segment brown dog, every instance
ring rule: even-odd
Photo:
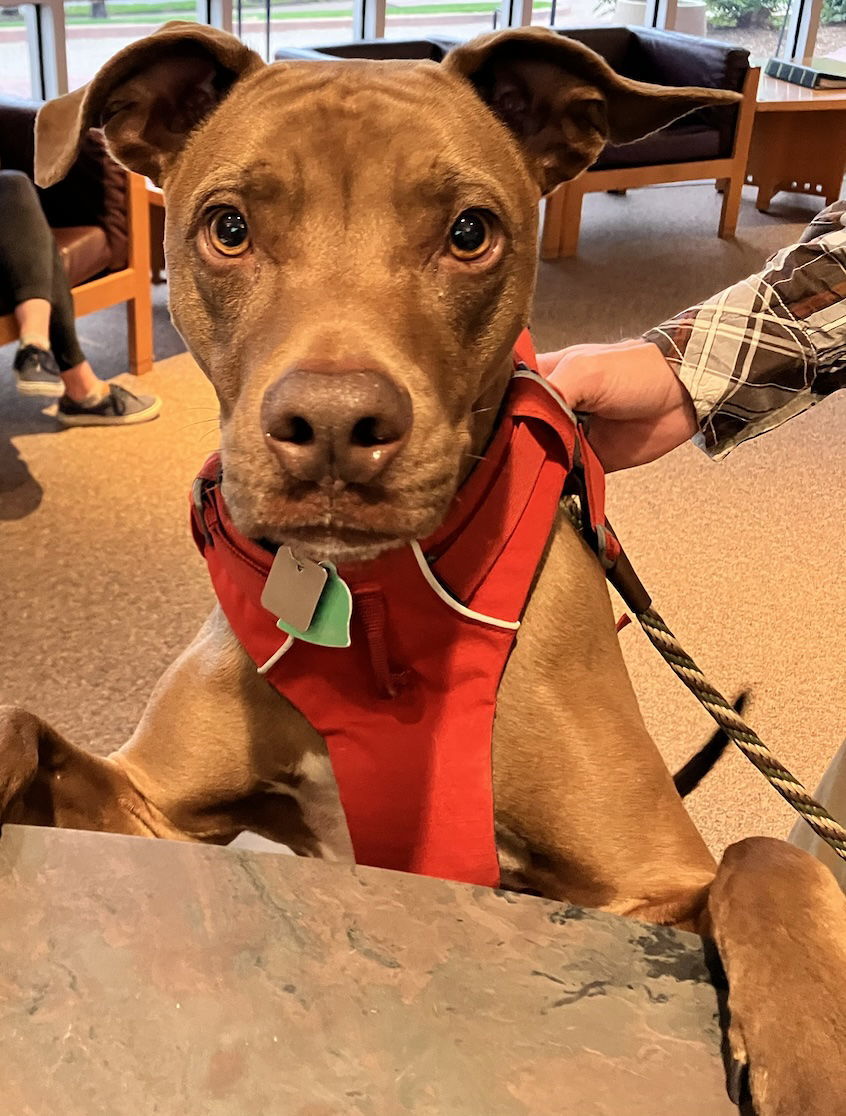
[[[535,273],[538,199],[591,164],[608,139],[626,143],[701,105],[732,99],[718,91],[646,87],[620,78],[587,49],[547,32],[524,30],[488,36],[453,52],[443,64],[325,61],[267,65],[235,39],[204,27],[175,23],[117,54],[87,88],[45,106],[39,117],[37,171],[43,184],[58,179],[71,164],[82,130],[101,123],[116,159],[163,185],[167,206],[167,248],[173,318],[220,397],[225,499],[241,533],[336,561],[361,561],[432,532],[489,436],[511,371],[511,348],[528,319]],[[498,693],[493,769],[498,846],[504,884],[651,921],[713,929],[731,981],[732,1047],[739,1062],[750,1062],[752,1089],[760,1115],[834,1116],[846,1109],[841,1037],[846,1031],[846,905],[827,869],[779,841],[753,840],[731,849],[718,870],[691,822],[641,718],[620,652],[601,568],[563,514],[553,536]],[[262,680],[218,609],[158,685],[134,737],[107,760],[72,747],[29,713],[8,709],[0,717],[0,809],[7,820],[225,843],[246,828],[286,844],[301,854],[348,859],[351,848],[324,742],[301,715]],[[359,368],[374,370],[402,401],[402,434],[379,460],[351,461],[357,484],[303,483],[303,460],[268,445],[267,433],[285,375],[344,377]],[[455,258],[446,241],[457,214],[477,207],[490,214],[490,247],[478,264]],[[234,236],[213,223],[222,208],[232,218]]]

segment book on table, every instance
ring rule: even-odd
[[[766,64],[765,71],[768,76],[812,89],[846,89],[846,62],[824,57],[811,58],[809,65],[775,58],[771,58]]]

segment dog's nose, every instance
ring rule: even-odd
[[[387,467],[407,440],[412,425],[412,407],[408,392],[382,373],[373,371],[324,372],[293,368],[277,380],[264,394],[262,416],[268,444],[286,471],[298,479],[315,482],[329,478],[339,479],[347,483],[370,483]]]

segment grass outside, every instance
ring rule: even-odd
[[[196,18],[196,3],[192,0],[174,0],[165,4],[147,3],[119,3],[106,19],[91,17],[91,4],[65,4],[65,18],[68,25],[87,25],[101,27],[111,24],[117,27],[124,24],[145,23],[154,24],[177,16],[193,20]],[[452,0],[444,3],[437,2],[395,5],[388,2],[387,11],[393,15],[485,13],[499,7],[499,0]],[[273,21],[298,20],[307,14],[310,19],[324,19],[341,18],[350,14],[351,6],[329,9],[318,6],[312,7],[308,0],[301,0],[302,11],[292,10],[292,4],[298,0],[292,0],[283,9],[271,8],[271,17]],[[0,27],[22,27],[24,22],[19,13],[0,18]],[[536,10],[550,10],[550,0],[537,0],[534,6]],[[255,3],[255,12],[263,17],[265,13],[264,4]],[[249,17],[252,5],[244,4],[242,15]],[[8,13],[16,10],[7,8]]]

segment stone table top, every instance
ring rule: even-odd
[[[5,826],[0,841],[0,1116],[403,1116],[559,1116],[737,1116],[725,1092],[717,991],[709,979],[699,938],[543,900],[394,873],[265,853],[88,833]]]

